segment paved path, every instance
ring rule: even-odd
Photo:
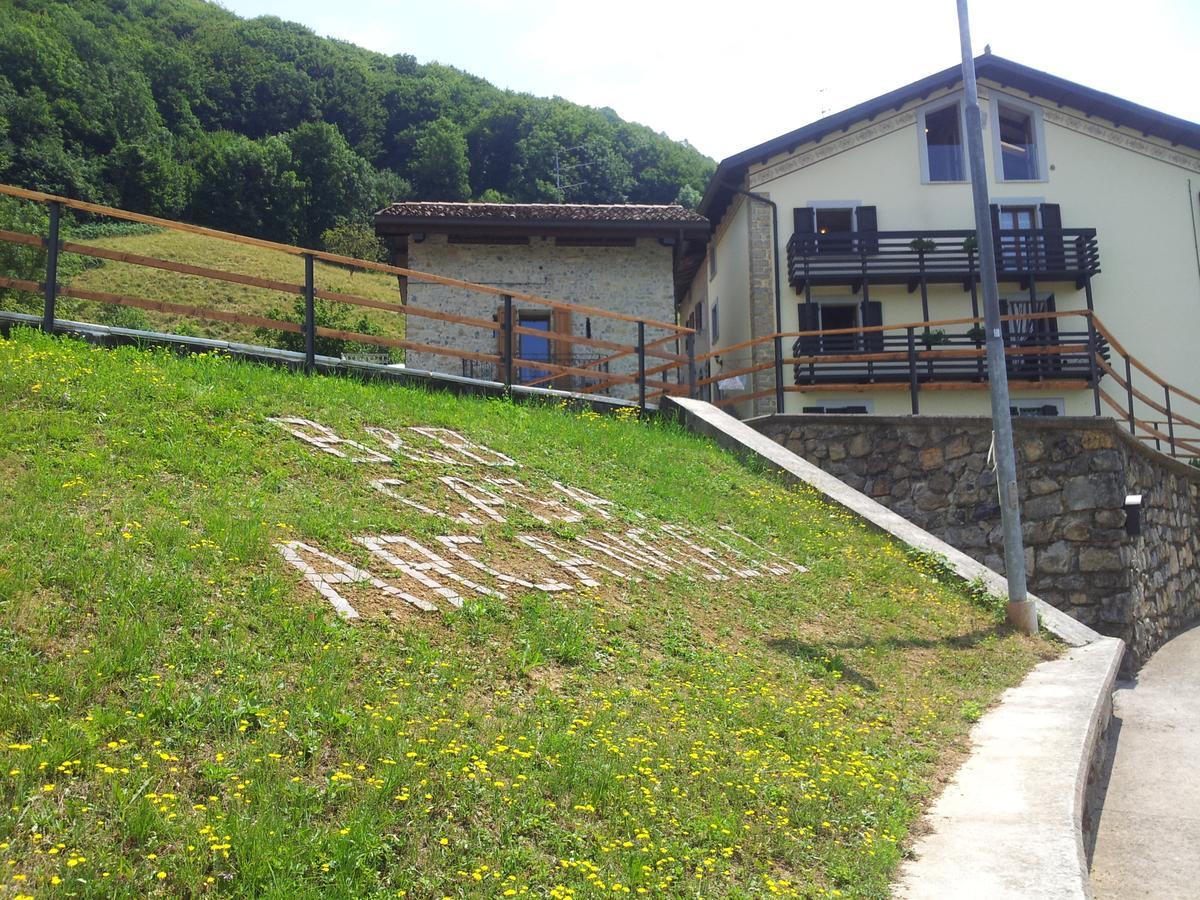
[[[1092,863],[1092,887],[1096,898],[1200,898],[1200,626],[1169,641],[1144,665],[1135,682],[1120,682],[1114,696],[1115,756],[1098,827]]]

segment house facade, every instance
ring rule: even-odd
[[[714,224],[706,259],[679,298],[680,320],[706,321],[698,348],[710,348],[711,393],[741,417],[776,411],[774,356],[770,340],[738,348],[738,344],[784,331],[784,411],[895,414],[923,414],[985,414],[988,408],[981,328],[960,320],[982,315],[979,262],[968,169],[961,70],[956,66],[730,157],[721,163],[698,210]],[[1200,127],[986,53],[976,63],[1000,286],[1013,406],[1021,414],[1092,415],[1099,401],[1092,387],[1107,376],[1089,364],[1087,318],[1062,314],[1091,309],[1123,349],[1173,384],[1200,396],[1195,344],[1200,331],[1200,207]],[[1092,335],[1099,353],[1109,352],[1103,339]],[[920,364],[898,357],[912,350]],[[794,332],[837,332],[796,337]]]
[[[625,318],[609,318],[566,307],[514,302],[513,318],[521,330],[513,336],[515,358],[523,361],[513,372],[515,382],[585,391],[599,381],[575,375],[546,379],[552,373],[538,367],[537,362],[580,368],[601,367],[605,375],[637,372],[637,357],[629,353],[601,366],[598,361],[614,352],[593,345],[545,336],[538,332],[630,345],[636,341],[637,318],[674,323],[676,284],[689,282],[709,232],[705,218],[675,205],[613,205],[399,202],[375,214],[376,232],[387,242],[391,264],[496,288],[506,293],[532,295],[618,314]],[[457,317],[503,322],[501,297],[413,278],[402,280],[402,293],[408,305]],[[449,347],[479,355],[497,354],[504,335],[448,319],[408,315],[406,339],[432,347]],[[495,380],[501,378],[494,361],[456,358],[410,349],[405,356],[407,366]]]

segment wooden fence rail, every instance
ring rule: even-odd
[[[586,382],[591,393],[631,387],[644,407],[649,387],[656,393],[688,393],[687,374],[695,366],[680,345],[690,348],[693,330],[673,323],[500,288],[368,260],[274,242],[2,184],[0,194],[46,205],[50,211],[50,230],[45,236],[0,229],[0,242],[47,249],[46,278],[41,282],[0,276],[0,287],[44,296],[43,328],[54,328],[57,298],[61,297],[304,335],[306,368],[315,366],[315,338],[324,337],[491,365],[507,389],[516,383],[570,387],[572,378]],[[62,238],[59,220],[62,208],[293,255],[305,261],[305,283],[294,283],[116,250]],[[56,266],[61,252],[217,282],[261,289],[304,298],[304,320],[299,323],[243,312],[60,285]],[[317,287],[314,282],[313,261],[399,276],[415,282],[447,286],[486,301],[489,312],[495,313],[497,298],[502,302],[502,313],[491,318],[422,307],[404,301],[397,303]],[[496,346],[495,353],[447,345],[317,325],[313,304],[317,299],[393,314],[405,321],[411,316],[465,328],[478,335],[477,345]],[[626,342],[564,330],[545,330],[521,324],[514,311],[515,304],[569,312],[614,323],[613,327],[633,329],[637,339]],[[576,363],[564,363],[561,353],[522,352],[520,336],[533,337],[548,347],[585,347],[606,351],[609,355]],[[647,329],[666,334],[646,338]],[[612,371],[615,362],[625,371]]]

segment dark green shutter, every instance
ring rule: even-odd
[[[882,326],[882,303],[878,301],[868,301],[864,306],[864,314],[863,327]],[[883,332],[869,332],[864,334],[864,347],[867,352],[883,352]]]
[[[1060,204],[1044,203],[1040,205],[1041,225],[1043,234],[1045,258],[1045,269],[1055,272],[1065,269],[1065,262],[1064,241],[1062,231],[1062,220]]]
[[[798,305],[798,313],[799,331],[814,331],[820,329],[819,318],[819,306],[814,303],[803,303]],[[820,338],[816,335],[800,336],[799,341],[799,351],[801,355],[812,355],[819,352]]]
[[[857,231],[859,232],[859,247],[862,252],[869,254],[874,254],[879,252],[877,213],[877,207],[873,206],[859,206],[856,210]]]
[[[814,210],[810,207],[798,207],[793,209],[794,235],[798,245],[797,250],[802,255],[812,255],[816,250],[814,238],[815,224]]]

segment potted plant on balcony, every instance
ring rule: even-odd
[[[971,253],[978,251],[978,238],[973,234],[965,238],[962,243],[962,248],[964,252]]]
[[[976,343],[983,343],[986,338],[986,331],[982,324],[977,323],[970,328],[966,333],[967,338]]]
[[[933,252],[937,250],[937,245],[935,241],[927,238],[918,237],[909,242],[909,248],[915,252]]]
[[[934,346],[948,343],[949,338],[944,329],[933,329],[925,328],[920,339],[927,349],[931,349]]]

